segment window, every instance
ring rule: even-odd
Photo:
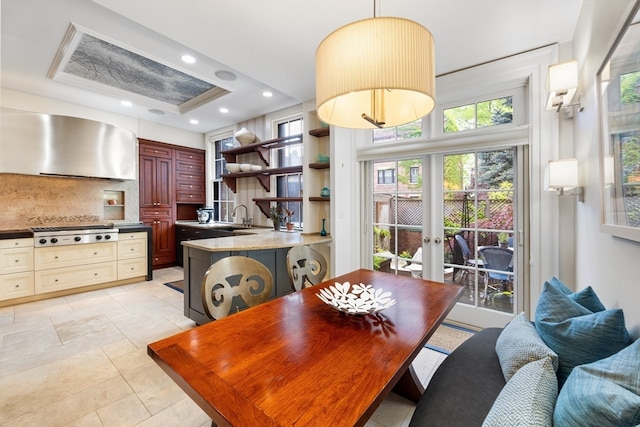
[[[513,96],[508,96],[465,105],[454,107],[443,110],[443,133],[449,133],[509,123],[513,123]]]
[[[395,127],[382,129],[375,129],[373,132],[373,144],[391,142],[399,140],[414,139],[422,136],[422,119],[415,120],[416,121]]]
[[[391,184],[395,183],[395,169],[381,169],[383,170],[378,170],[378,184]]]
[[[417,184],[418,183],[419,175],[419,167],[413,166],[410,167],[409,183],[413,184]]]
[[[234,201],[234,197],[231,190],[222,179],[222,175],[225,169],[226,161],[220,152],[234,147],[234,138],[231,136],[214,140],[214,165],[215,175],[213,181],[213,197],[214,219],[216,221],[233,222],[232,213]]]
[[[301,172],[280,174],[275,176],[276,184],[276,197],[281,198],[298,198],[302,197],[303,177]],[[288,144],[275,150],[276,163],[278,168],[294,166],[301,166],[303,159],[302,137],[298,143]],[[303,119],[298,117],[278,123],[277,127],[278,131],[277,137],[280,138],[302,134],[303,128]],[[287,201],[280,204],[285,208],[295,213],[290,217],[295,227],[301,228],[303,223],[302,201]]]

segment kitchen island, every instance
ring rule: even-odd
[[[270,298],[275,298],[293,292],[288,274],[286,260],[287,253],[291,247],[307,245],[323,246],[331,242],[332,237],[315,234],[303,234],[299,232],[275,231],[271,228],[240,228],[233,230],[234,236],[184,241],[182,244],[184,252],[183,258],[184,278],[184,314],[200,325],[212,320],[206,316],[202,302],[201,291],[201,286],[204,275],[210,265],[223,258],[234,255],[246,256],[257,260],[264,264],[272,273],[274,281],[274,287]],[[241,309],[247,307],[239,300],[233,302],[232,306]]]

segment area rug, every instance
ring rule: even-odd
[[[474,334],[474,331],[469,329],[445,323],[443,323],[438,327],[425,346],[427,348],[448,355],[460,345]]]
[[[184,281],[182,280],[172,282],[164,283],[164,285],[175,290],[179,292],[184,293]]]

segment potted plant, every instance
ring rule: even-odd
[[[504,232],[500,232],[502,233],[498,233],[497,237],[498,237],[499,246],[504,248],[508,247],[508,234]]]
[[[294,225],[291,221],[292,216],[294,215],[294,211],[293,211],[286,209],[285,208],[286,218],[286,227],[288,231],[292,231],[294,227]]]
[[[276,204],[278,205],[270,207],[270,218],[272,221],[274,226],[274,230],[278,231],[281,225],[284,221],[286,216],[285,211],[281,204]]]

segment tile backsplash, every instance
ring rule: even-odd
[[[126,181],[57,177],[21,175],[15,174],[0,174],[0,230],[15,230],[41,226],[52,226],[95,223],[100,222],[120,222],[109,219],[109,208],[105,208],[105,191],[113,191],[122,192],[124,217],[123,222],[137,222],[139,218],[139,202],[138,181]]]

